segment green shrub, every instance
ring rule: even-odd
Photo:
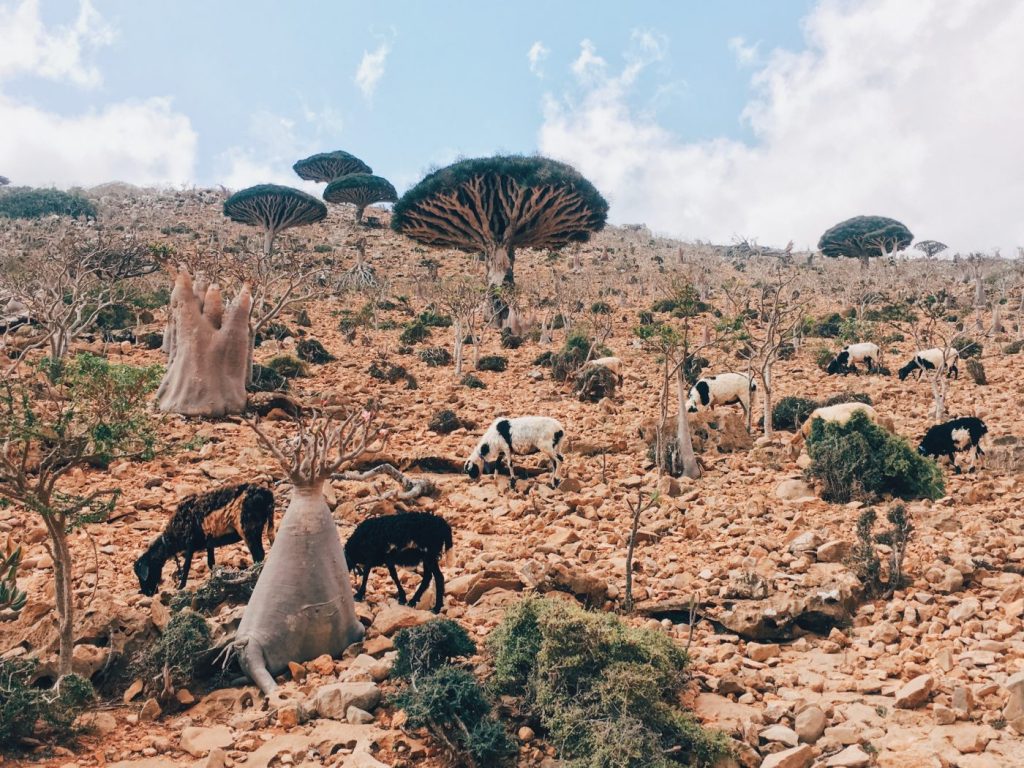
[[[787,431],[797,431],[812,411],[820,406],[817,402],[810,399],[794,396],[787,396],[779,400],[772,409],[772,422],[775,428]]]
[[[295,323],[300,327],[308,328],[312,326],[312,322],[307,310],[304,308],[295,313]]]
[[[486,388],[486,384],[478,377],[467,372],[462,378],[460,382],[462,385],[472,389],[481,389]]]
[[[818,419],[813,422],[806,449],[812,462],[806,471],[807,476],[823,481],[823,499],[844,504],[855,497],[872,498],[887,494],[903,499],[938,498],[944,493],[942,474],[935,462],[918,454],[904,439],[894,435],[870,421],[864,413],[856,413],[843,425]]]
[[[16,614],[23,608],[27,601],[27,593],[17,588],[17,574],[22,558],[22,550],[20,546],[14,547],[9,536],[4,549],[0,549],[0,611],[8,610]],[[0,508],[5,505],[0,504]]]
[[[1010,355],[1011,354],[1017,354],[1024,350],[1024,339],[1018,339],[1005,346],[1003,350],[1004,354]]]
[[[546,351],[533,359],[532,364],[536,366],[549,367],[552,365],[552,359],[555,353],[551,351]]]
[[[156,672],[166,669],[176,683],[187,684],[193,680],[211,646],[211,636],[209,627],[204,617],[189,609],[185,609],[173,614],[159,639],[151,648],[144,662],[145,669]]]
[[[97,314],[94,322],[96,327],[102,331],[120,330],[128,327],[135,322],[135,313],[133,309],[130,305],[123,303],[115,303],[102,308]]]
[[[18,187],[0,191],[0,217],[15,219],[35,219],[51,215],[96,218],[97,212],[93,203],[81,195],[50,188],[38,188]]]
[[[903,559],[914,529],[902,504],[896,503],[888,511],[886,516],[892,528],[877,534],[873,532],[877,517],[874,508],[865,509],[857,520],[857,543],[852,550],[848,563],[862,583],[868,597],[883,595],[890,598],[894,591],[906,585],[906,580],[902,572]],[[875,543],[884,545],[887,549],[889,557],[887,576],[883,579],[881,563]]]
[[[966,368],[967,372],[971,377],[975,384],[980,385],[987,385],[987,378],[983,364],[979,359],[972,357],[966,360]]]
[[[416,320],[406,325],[399,338],[401,343],[407,345],[413,345],[422,341],[430,337],[431,333],[428,327],[418,320]]]
[[[476,651],[476,646],[462,626],[451,619],[435,619],[417,626],[402,630],[395,635],[394,644],[398,654],[393,670],[394,675],[403,680],[428,674],[460,657],[471,657]]]
[[[452,318],[447,315],[437,313],[432,310],[427,310],[419,314],[416,322],[428,327],[437,327],[446,328],[452,326]]]
[[[269,322],[261,328],[254,338],[254,346],[260,346],[265,340],[272,339],[277,341],[281,341],[290,337],[294,338],[296,334],[284,324],[277,322]]]
[[[502,372],[506,370],[507,366],[507,358],[501,355],[487,355],[480,357],[476,365],[476,370],[481,371],[485,371]]]
[[[873,404],[871,396],[866,393],[852,392],[844,392],[831,396],[821,403],[822,407],[834,405],[849,402],[859,402],[869,405]]]
[[[512,607],[487,641],[494,658],[492,684],[499,693],[519,697],[528,711],[539,719],[562,759],[579,768],[667,768],[681,765],[708,766],[730,753],[725,735],[704,731],[678,704],[686,682],[687,657],[683,649],[662,632],[631,627],[613,614],[588,612],[562,600],[528,599]]]
[[[895,322],[902,322],[913,323],[917,321],[918,315],[906,304],[894,304],[890,303],[877,308],[871,308],[867,309],[864,315],[865,319],[870,321]]]
[[[462,427],[464,425],[455,412],[449,409],[445,409],[435,413],[428,422],[428,429],[438,434],[448,434]]]
[[[267,367],[287,379],[302,377],[308,375],[308,369],[305,363],[290,355],[278,355],[267,362]]]
[[[436,367],[448,365],[452,362],[452,356],[446,347],[430,347],[420,350],[418,355],[421,361],[431,367]]]
[[[282,375],[272,368],[253,363],[252,381],[247,387],[250,391],[257,392],[275,392],[288,390],[289,384],[288,380]]]
[[[591,313],[605,315],[612,313],[612,307],[606,302],[603,301],[593,302],[590,309]]]
[[[839,336],[843,325],[843,317],[838,313],[832,313],[826,317],[817,319],[810,319],[805,324],[805,335],[820,338],[835,338]]]
[[[983,349],[983,345],[976,340],[969,337],[962,337],[953,341],[952,346],[958,351],[961,358],[965,359],[981,357]]]
[[[321,342],[315,339],[310,338],[299,340],[296,346],[296,352],[298,357],[303,361],[316,364],[323,364],[337,359],[327,351]]]
[[[580,401],[595,403],[606,397],[614,397],[617,385],[617,376],[605,366],[592,365],[583,369],[576,377],[573,388]]]
[[[642,311],[638,313],[639,322],[641,326],[650,325],[654,324],[654,317],[652,312],[648,311]]]
[[[22,738],[37,736],[37,724],[42,722],[45,726],[51,741],[64,741],[76,734],[72,727],[75,719],[95,695],[92,685],[79,675],[70,675],[62,678],[54,688],[49,690],[33,685],[37,662],[29,659],[0,659],[0,746],[4,751],[18,747]]]
[[[819,346],[814,351],[814,361],[816,366],[822,370],[826,370],[829,364],[835,356],[835,354],[828,346]]]
[[[552,369],[552,378],[558,381],[566,381],[573,377],[587,359],[590,352],[591,341],[584,335],[574,334],[567,338],[560,352],[554,353],[548,358]],[[607,347],[601,346],[594,349],[594,357],[611,356],[611,352]]]
[[[403,366],[374,360],[368,370],[369,375],[376,379],[386,381],[392,384],[397,383],[399,380],[406,379],[409,375]]]
[[[517,349],[522,345],[523,341],[522,336],[516,335],[508,328],[502,328],[500,334],[500,342],[503,349]]]
[[[683,370],[684,379],[689,386],[693,386],[701,376],[704,370],[710,365],[710,361],[704,357],[696,355],[688,355],[685,362]]]

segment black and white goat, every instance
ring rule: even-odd
[[[451,526],[440,516],[423,512],[410,512],[373,517],[361,521],[344,546],[346,562],[349,571],[362,577],[361,585],[354,595],[354,600],[361,601],[365,596],[370,571],[376,566],[386,566],[396,586],[398,603],[406,605],[406,595],[396,572],[396,565],[409,566],[424,565],[424,579],[410,601],[414,607],[433,580],[435,585],[434,613],[440,613],[444,596],[444,578],[439,565],[441,558],[453,547]]]
[[[162,533],[134,563],[134,571],[138,578],[142,595],[153,596],[160,582],[162,569],[168,559],[184,552],[184,562],[180,570],[178,589],[185,587],[193,556],[196,551],[206,550],[208,566],[214,568],[214,548],[244,540],[255,562],[263,561],[265,554],[262,539],[264,528],[271,545],[274,540],[274,497],[272,491],[260,485],[245,483],[187,497],[180,504]]]
[[[957,349],[951,348],[945,350],[941,348],[933,348],[925,350],[918,350],[911,361],[901,368],[898,372],[900,380],[905,380],[914,370],[918,371],[918,379],[927,370],[940,369],[945,364],[947,377],[951,376],[958,379],[958,367],[959,353]]]
[[[749,410],[751,393],[757,390],[756,383],[751,376],[739,373],[725,373],[714,376],[700,378],[690,390],[687,402],[687,411],[691,413],[711,409],[718,405],[739,403],[746,414]]]
[[[957,452],[969,452],[971,464],[970,471],[974,472],[977,455],[985,455],[979,442],[989,430],[981,419],[976,417],[963,417],[930,427],[922,439],[918,449],[920,454],[933,457],[948,456],[951,464],[957,474],[961,473],[961,468],[957,465],[955,456]]]
[[[511,460],[512,454],[529,454],[541,452],[551,460],[552,487],[557,487],[559,480],[559,470],[564,458],[559,451],[559,446],[565,434],[564,426],[556,419],[542,416],[525,416],[514,418],[500,417],[494,420],[480,439],[465,465],[465,472],[474,480],[486,473],[493,473],[499,462],[503,463],[510,477],[510,487],[515,489],[516,477]]]
[[[846,345],[830,362],[825,371],[831,375],[856,372],[856,364],[864,364],[870,373],[880,361],[880,348],[876,344],[869,342]]]

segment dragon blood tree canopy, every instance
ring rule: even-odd
[[[818,247],[825,256],[833,258],[841,257],[858,258],[866,265],[869,258],[904,249],[910,245],[913,240],[913,235],[905,225],[894,219],[878,216],[858,216],[839,223],[827,230],[820,238]]]
[[[316,154],[299,161],[293,165],[293,169],[301,179],[319,182],[330,182],[338,178],[352,174],[372,174],[372,169],[364,162],[358,158],[341,150],[332,152]]]
[[[570,243],[587,241],[592,233],[604,227],[609,205],[592,184],[569,165],[541,157],[497,156],[463,160],[429,174],[398,201],[393,209],[392,229],[428,246],[483,253],[488,263],[488,282],[494,288],[514,284],[513,271],[515,248],[525,247],[557,249]]]
[[[323,195],[325,201],[332,203],[346,203],[355,205],[357,209],[356,216],[356,221],[361,222],[364,209],[369,205],[380,202],[395,202],[397,198],[397,193],[393,185],[384,178],[368,174],[359,173],[346,176],[333,180],[325,189]]]
[[[237,222],[262,228],[265,233],[264,252],[270,254],[275,234],[290,228],[314,223],[326,218],[327,209],[323,202],[302,191],[288,187],[270,184],[265,184],[247,188],[235,193],[225,201],[223,211],[225,216]]]

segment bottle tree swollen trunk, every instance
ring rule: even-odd
[[[194,287],[187,272],[181,270],[176,277],[170,305],[170,315],[165,342],[168,353],[168,366],[157,392],[157,403],[160,410],[184,415],[212,417],[241,413],[246,406],[246,384],[251,364],[251,334],[249,326],[251,296],[246,285],[228,308],[224,308],[219,288],[215,285],[201,291],[198,285]]]
[[[323,484],[345,464],[368,452],[383,449],[380,431],[374,425],[375,412],[356,409],[346,413],[334,411],[297,416],[298,435],[292,439],[273,440],[254,420],[245,422],[254,430],[261,445],[272,453],[293,483],[292,495],[267,559],[240,622],[233,645],[243,670],[266,695],[278,687],[273,677],[286,669],[289,661],[301,663],[325,654],[335,657],[363,637],[364,629],[356,616],[349,574],[340,538],[323,493]]]
[[[688,420],[686,405],[686,387],[683,369],[684,365],[680,363],[675,372],[677,395],[679,406],[679,416],[677,422],[677,438],[679,455],[683,465],[683,476],[693,479],[699,478],[702,474],[694,453]]]

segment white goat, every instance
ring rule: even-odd
[[[687,402],[687,411],[693,413],[709,409],[713,410],[716,405],[723,405],[739,403],[746,414],[750,409],[750,394],[756,390],[756,383],[749,375],[737,373],[725,373],[714,376],[701,377],[690,390]]]
[[[515,488],[516,478],[511,460],[512,454],[531,454],[539,451],[551,459],[552,487],[557,487],[559,480],[559,468],[564,459],[557,449],[565,434],[564,427],[557,419],[541,416],[525,416],[516,418],[499,417],[493,421],[479,441],[465,465],[465,471],[473,480],[488,472],[493,472],[499,462],[503,462],[510,476],[510,488]]]

